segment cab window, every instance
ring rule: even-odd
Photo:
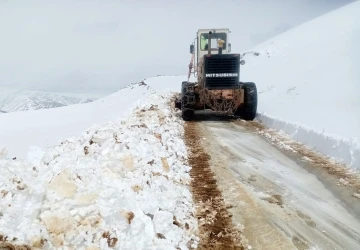
[[[226,39],[226,33],[212,33],[211,36],[211,49],[217,49],[217,41],[220,40],[220,39],[225,41],[225,43],[223,45],[223,49],[226,49],[227,40]],[[207,33],[201,33],[200,36],[200,50],[204,51],[208,50],[208,38],[209,34]]]

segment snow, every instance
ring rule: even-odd
[[[360,62],[358,45],[360,41],[360,18],[358,14],[360,10],[360,1],[353,3],[303,24],[245,52],[244,58],[246,63],[241,69],[241,81],[255,81],[259,91],[258,119],[269,127],[277,129],[287,133],[300,142],[305,144],[314,149],[352,167],[360,169],[360,101],[359,97],[360,89],[360,73],[358,69]]]
[[[62,138],[74,136],[82,132],[95,124],[103,124],[109,121],[120,119],[131,113],[134,107],[138,104],[138,100],[143,99],[149,91],[150,85],[143,85],[139,84],[131,84],[123,88],[111,95],[96,100],[90,103],[80,104],[57,108],[13,113],[1,114],[0,119],[0,149],[6,147],[10,158],[11,157],[25,158],[30,146],[35,145],[45,149],[60,142]],[[146,80],[154,89],[160,93],[165,93],[169,91],[179,91],[182,82],[186,78],[183,76],[165,76],[161,77],[150,78]]]
[[[183,122],[178,114],[171,110],[168,104],[172,88],[176,89],[180,85],[175,78],[164,77],[133,85],[113,95],[92,103],[65,107],[53,110],[52,123],[48,122],[49,130],[60,138],[60,131],[66,123],[58,127],[53,125],[63,119],[76,119],[72,124],[81,121],[83,126],[94,121],[84,119],[87,108],[91,110],[93,116],[100,116],[97,123],[75,136],[69,137],[47,149],[31,145],[24,160],[7,158],[4,150],[0,150],[0,209],[1,213],[0,233],[10,239],[17,238],[13,245],[25,244],[38,248],[55,249],[112,249],[177,249],[189,249],[190,245],[197,246],[197,222],[191,193],[188,187],[190,180],[189,172],[191,168],[186,164],[187,154],[186,147],[182,139],[183,131]],[[37,125],[41,124],[51,113],[44,110],[28,112],[40,118]],[[108,114],[109,121],[101,113],[106,109],[118,111]],[[28,127],[29,136],[35,138],[34,128]],[[154,88],[147,84],[156,81]],[[81,127],[70,130],[73,134]],[[20,116],[13,114],[9,119]],[[60,117],[55,114],[68,114]],[[69,116],[77,112],[78,116]],[[51,134],[45,130],[44,134]]]
[[[171,110],[168,103],[172,91],[180,92],[181,81],[186,80],[186,76],[164,76],[147,79],[143,82],[129,85],[113,94],[90,103],[78,104],[59,108],[0,114],[0,234],[7,237],[15,245],[26,244],[35,248],[62,249],[109,249],[114,246],[118,249],[187,249],[198,244],[195,209],[189,187],[190,179],[186,148],[182,139],[183,129],[181,117]],[[360,169],[360,101],[358,97],[360,74],[356,67],[360,62],[357,45],[360,40],[360,18],[357,14],[360,10],[360,2],[356,2],[302,25],[252,49],[245,55],[246,65],[241,67],[241,81],[255,81],[259,91],[258,119],[269,127],[283,131],[304,144],[351,166]],[[266,198],[266,194],[258,193],[259,197]]]
[[[59,108],[2,114],[0,117],[0,148],[6,147],[10,157],[25,158],[30,146],[35,145],[42,148],[46,148],[58,143],[60,139],[77,135],[94,124],[102,124],[115,119],[121,118],[131,112],[137,100],[141,98],[146,92],[146,87],[142,86],[138,88],[131,89],[130,86],[104,98],[99,99],[91,103],[73,105]]]

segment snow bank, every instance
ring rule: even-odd
[[[54,108],[50,110],[39,110],[1,114],[0,119],[0,149],[6,148],[10,157],[25,158],[28,151],[33,144],[45,149],[57,144],[63,138],[74,136],[80,133],[94,124],[101,124],[123,118],[130,113],[137,104],[137,101],[143,99],[148,92],[150,84],[154,90],[165,92],[173,90],[179,91],[181,84],[185,76],[175,77],[156,77],[147,79],[148,85],[141,84],[131,84],[124,88],[113,94],[90,103],[82,104],[77,104],[59,108]]]
[[[360,149],[357,139],[351,138],[348,140],[342,138],[338,136],[330,135],[320,132],[314,130],[305,125],[288,122],[281,119],[273,117],[265,113],[260,113],[256,118],[268,127],[277,129],[282,131],[289,135],[294,139],[308,146],[309,148],[323,153],[337,161],[347,164],[352,167],[360,169]]]
[[[325,154],[351,166],[360,169],[360,73],[358,69],[360,64],[359,50],[360,34],[360,2],[355,2],[304,24],[270,40],[246,52],[244,56],[246,63],[241,69],[241,80],[246,81],[254,81],[258,87],[259,94],[258,119],[270,127],[281,130],[289,134],[295,139]]]
[[[44,149],[56,144],[63,138],[74,136],[80,133],[94,124],[102,124],[108,121],[119,119],[130,113],[136,104],[136,100],[141,99],[147,91],[146,86],[137,87],[129,86],[109,96],[102,98],[90,103],[70,105],[65,107],[50,109],[39,110],[19,112],[3,114],[0,117],[0,149],[6,147],[10,157],[24,158],[32,145],[36,145]]]
[[[1,213],[0,234],[7,236],[8,241],[14,238],[17,245],[24,243],[34,247],[50,249],[109,249],[113,247],[117,249],[188,249],[197,245],[197,223],[191,194],[188,188],[190,167],[184,163],[187,157],[186,148],[182,139],[183,130],[182,120],[171,111],[168,104],[170,93],[164,89],[158,92],[147,85],[135,86],[133,91],[127,90],[122,96],[118,94],[103,101],[109,102],[113,98],[128,98],[137,101],[135,110],[117,121],[109,122],[105,125],[96,125],[77,136],[65,140],[47,152],[38,147],[31,147],[26,161],[8,159],[0,152],[0,209]],[[167,79],[163,77],[162,82],[166,83]],[[161,84],[156,87],[161,90]],[[140,94],[142,99],[136,99]],[[147,88],[146,94],[141,95]]]

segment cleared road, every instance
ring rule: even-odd
[[[205,152],[211,156],[210,161],[211,168],[215,175],[222,194],[232,216],[233,224],[240,223],[245,227],[243,233],[252,249],[360,249],[360,199],[352,196],[354,189],[337,185],[338,178],[329,174],[325,170],[300,160],[302,155],[289,154],[271,144],[247,125],[237,121],[218,118],[209,119],[200,115],[200,119],[190,123],[197,128]]]

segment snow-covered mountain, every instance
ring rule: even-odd
[[[43,109],[54,108],[75,104],[92,102],[96,99],[92,97],[85,97],[77,95],[63,94],[46,92],[23,90],[10,88],[0,87],[0,113],[7,112],[11,112],[33,110]]]
[[[299,141],[320,152],[333,157],[342,162],[360,169],[360,73],[359,69],[360,61],[360,46],[360,0],[312,20],[255,47],[243,54],[246,63],[241,69],[241,80],[246,81],[253,81],[258,85],[259,95],[258,118],[269,127],[281,130]]]

